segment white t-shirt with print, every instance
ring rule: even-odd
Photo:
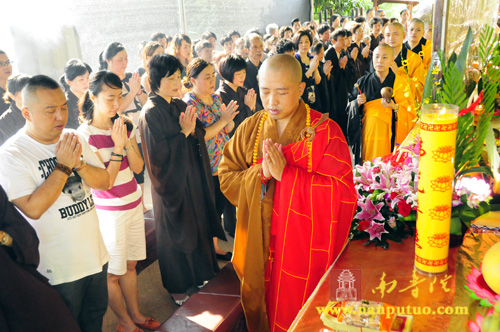
[[[60,195],[52,206],[36,221],[25,216],[36,231],[39,239],[40,262],[38,271],[46,277],[52,285],[71,282],[102,271],[102,266],[110,259],[101,235],[98,219],[90,189],[74,171]],[[48,145],[40,143],[30,137],[23,131],[20,131],[0,147],[0,182],[11,201],[31,194],[44,182],[54,169],[57,162],[55,151],[57,143]],[[83,137],[79,136],[79,140],[82,145],[82,153],[87,163],[95,167],[104,168],[104,166],[95,155]],[[75,131],[65,129],[63,133]]]

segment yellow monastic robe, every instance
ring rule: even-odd
[[[381,98],[372,99],[373,97],[367,94],[367,101],[363,106],[362,131],[362,160],[364,161],[373,159],[391,153],[392,121],[393,110],[389,108],[384,108],[381,103]],[[399,75],[395,75],[393,87],[393,98],[395,103],[399,105],[398,118],[396,125],[395,141],[396,145],[402,143],[413,127],[416,120],[416,111],[415,104],[411,96],[408,80],[406,76]],[[363,91],[369,91],[366,85],[380,84],[376,75],[372,72],[371,77],[360,82],[360,89]],[[376,88],[380,88],[381,85]]]

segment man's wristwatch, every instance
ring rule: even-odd
[[[82,170],[83,169],[87,166],[85,159],[83,155],[81,155],[81,157],[79,165],[74,168],[73,170],[77,172]]]

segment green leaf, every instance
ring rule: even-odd
[[[471,27],[469,27],[466,38],[465,39],[463,43],[461,51],[455,64],[455,65],[461,74],[463,75],[465,68],[468,52],[473,39],[473,35]]]
[[[492,27],[488,25],[484,25],[480,32],[479,45],[478,50],[479,48],[479,55],[482,61],[484,67],[491,52],[495,44],[497,37]]]
[[[463,210],[461,214],[461,220],[465,222],[469,222],[469,223],[477,218],[476,214],[472,211],[474,210]]]
[[[493,306],[492,305],[490,301],[486,299],[481,299],[480,304],[481,306],[489,308]]]
[[[458,178],[465,175],[465,174],[476,173],[481,173],[485,174],[489,176],[493,176],[490,168],[485,166],[479,166],[477,167],[471,167],[467,169],[465,169],[459,172],[455,177],[456,178]]]
[[[462,224],[460,218],[456,217],[458,218],[451,218],[450,229],[450,233],[456,235],[462,235]]]

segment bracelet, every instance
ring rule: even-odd
[[[118,162],[122,162],[123,161],[123,157],[120,159],[110,159],[110,163],[111,161]]]
[[[64,173],[68,176],[72,176],[71,175],[73,172],[73,170],[69,167],[63,164],[59,163],[54,167],[54,170],[58,170]]]
[[[83,160],[82,160],[79,166],[73,169],[74,171],[78,172],[84,169],[87,165],[87,163]]]
[[[260,178],[262,183],[265,184],[267,184],[268,181],[274,177],[272,176],[266,178],[265,176],[264,176],[262,167],[261,166],[259,173]]]
[[[0,231],[0,235],[1,233],[2,235],[0,238],[0,244],[6,246],[11,246],[13,238],[12,240],[12,238],[9,234],[3,231]]]
[[[123,157],[123,154],[119,154],[112,152],[111,151],[111,156]]]

